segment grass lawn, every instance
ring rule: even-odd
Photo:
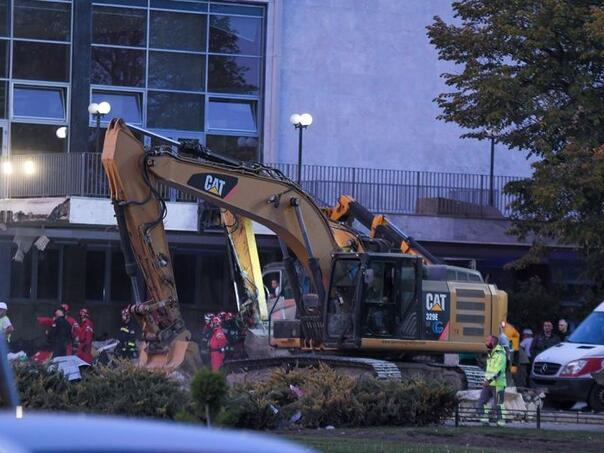
[[[498,452],[525,451],[533,453],[542,452],[600,452],[604,450],[604,432],[564,431],[505,428],[462,427],[394,428],[380,428],[289,431],[277,433],[289,439],[308,446],[320,452],[346,453],[435,452]]]

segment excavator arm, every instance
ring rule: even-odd
[[[387,241],[393,247],[399,249],[401,253],[414,255],[422,257],[425,264],[443,264],[442,260],[435,256],[413,238],[408,236],[392,223],[383,215],[376,215],[371,212],[352,197],[348,195],[341,195],[338,200],[335,206],[325,209],[325,213],[328,218],[333,221],[351,224],[355,220],[369,230],[369,236],[374,239],[381,239]]]
[[[166,367],[166,361],[175,364],[184,359],[190,336],[184,325],[179,309],[172,263],[163,223],[167,209],[159,193],[159,183],[172,187],[264,225],[276,233],[284,245],[285,251],[291,250],[310,275],[319,298],[323,299],[329,276],[332,253],[346,249],[362,250],[362,244],[355,233],[327,219],[309,195],[278,171],[257,163],[242,163],[216,154],[198,145],[164,146],[147,151],[122,120],[114,119],[107,129],[102,157],[102,162],[109,181],[111,197],[116,213],[129,274],[134,282],[136,271],[140,271],[147,287],[147,297],[138,301],[133,310],[142,325],[148,360],[152,356],[159,356],[158,365]],[[173,345],[183,341],[183,346],[174,351]],[[138,265],[127,262],[131,255]]]

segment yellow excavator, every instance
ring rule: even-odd
[[[269,336],[270,346],[296,352],[289,356],[244,360],[227,364],[227,372],[235,373],[281,365],[326,363],[345,369],[361,369],[382,378],[401,378],[401,363],[412,356],[465,352],[485,352],[484,336],[497,333],[507,314],[507,295],[494,285],[485,283],[478,271],[439,264],[428,264],[424,256],[384,251],[383,241],[363,235],[342,223],[333,220],[320,209],[310,195],[276,169],[254,162],[242,162],[211,151],[197,143],[180,143],[132,126],[140,133],[153,136],[166,144],[146,150],[122,120],[114,119],[107,129],[102,160],[109,182],[128,273],[131,279],[136,302],[133,313],[142,325],[144,345],[141,360],[143,365],[174,368],[187,364],[193,366],[197,352],[180,314],[172,264],[163,224],[167,208],[159,193],[159,184],[170,186],[263,225],[275,232],[280,241],[285,271],[295,300],[295,313],[291,318],[272,321]],[[140,277],[145,281],[146,298],[136,290]],[[302,291],[301,274],[309,277],[308,291]],[[443,364],[432,364],[437,371],[447,369]],[[296,268],[294,256],[303,269]],[[465,373],[466,385],[471,380]]]

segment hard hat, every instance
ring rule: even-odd
[[[523,335],[533,335],[533,331],[529,328],[525,329],[522,332]]]
[[[204,316],[204,322],[209,324],[215,316],[213,313],[206,313]]]
[[[82,308],[79,312],[80,317],[83,318],[89,318],[90,315],[88,310],[86,308]]]
[[[2,309],[7,310],[8,308],[6,303],[4,302],[0,302],[0,309]]]

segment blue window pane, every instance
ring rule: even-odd
[[[212,135],[207,135],[206,138],[207,145],[210,149],[244,161],[253,161],[258,160],[258,139],[254,137],[236,136]]]
[[[12,70],[14,78],[33,80],[55,81],[66,82],[70,80],[69,67],[70,45],[20,41],[13,41],[13,66]]]
[[[261,55],[261,23],[261,19],[246,17],[220,16],[212,16],[210,23],[210,52],[234,54]]]
[[[15,85],[13,95],[13,104],[14,102],[13,112],[14,116],[43,118],[60,119],[65,119],[65,89],[61,88],[50,88],[32,87],[20,85]]]
[[[171,0],[151,0],[151,8],[161,8],[175,10],[191,11],[200,12],[208,12],[208,7],[207,3],[203,2],[187,2]]]
[[[8,36],[10,30],[8,21],[9,17],[9,8],[7,0],[0,0],[0,36]]]
[[[128,8],[118,8],[94,6],[92,16],[92,42],[96,44],[111,44],[136,47],[145,46],[146,40],[147,15],[145,10]]]
[[[147,0],[94,0],[94,3],[111,4],[122,6],[126,5],[131,6],[147,7]]]
[[[7,118],[8,110],[7,105],[8,107],[8,82],[4,81],[0,81],[0,118]]]
[[[212,4],[211,8],[211,12],[218,13],[222,13],[243,15],[247,15],[261,17],[264,15],[264,10],[262,7],[246,6],[231,5],[219,4]]]
[[[260,59],[255,57],[223,56],[210,56],[208,64],[208,90],[213,92],[247,94],[258,94],[260,85]]]
[[[257,132],[256,115],[256,101],[221,99],[210,99],[208,117],[210,129],[235,130],[248,131]]]
[[[94,84],[143,87],[145,83],[145,51],[141,50],[137,50],[105,47],[92,47],[92,56],[91,81]]]
[[[8,60],[9,52],[8,45],[10,41],[6,40],[0,40],[0,77],[4,78],[8,78],[9,58]]]
[[[202,131],[204,122],[204,98],[202,95],[178,93],[156,92],[148,92],[147,126],[153,128],[198,131]]]
[[[94,91],[92,95],[92,102],[99,103],[105,101],[111,105],[111,111],[103,119],[108,120],[112,118],[121,118],[128,122],[135,124],[142,124],[142,104],[141,93],[112,92]]]
[[[201,55],[167,52],[150,52],[149,57],[149,73],[148,86],[152,88],[184,90],[198,91],[203,90],[205,77],[205,57]]]
[[[11,125],[11,145],[10,152],[14,155],[20,154],[45,153],[58,153],[65,152],[66,148],[67,140],[56,137],[56,131],[59,126],[55,125],[39,124],[30,124],[13,122]]]
[[[191,14],[185,14],[176,12],[158,11],[151,11],[150,22],[150,48],[182,50],[187,50],[199,52],[205,52],[206,48],[206,39],[207,15]],[[178,29],[178,34],[173,31]]]
[[[23,38],[42,39],[60,41],[69,41],[71,33],[71,5],[64,3],[39,1],[35,0],[17,0],[14,5],[14,36],[18,38]]]

